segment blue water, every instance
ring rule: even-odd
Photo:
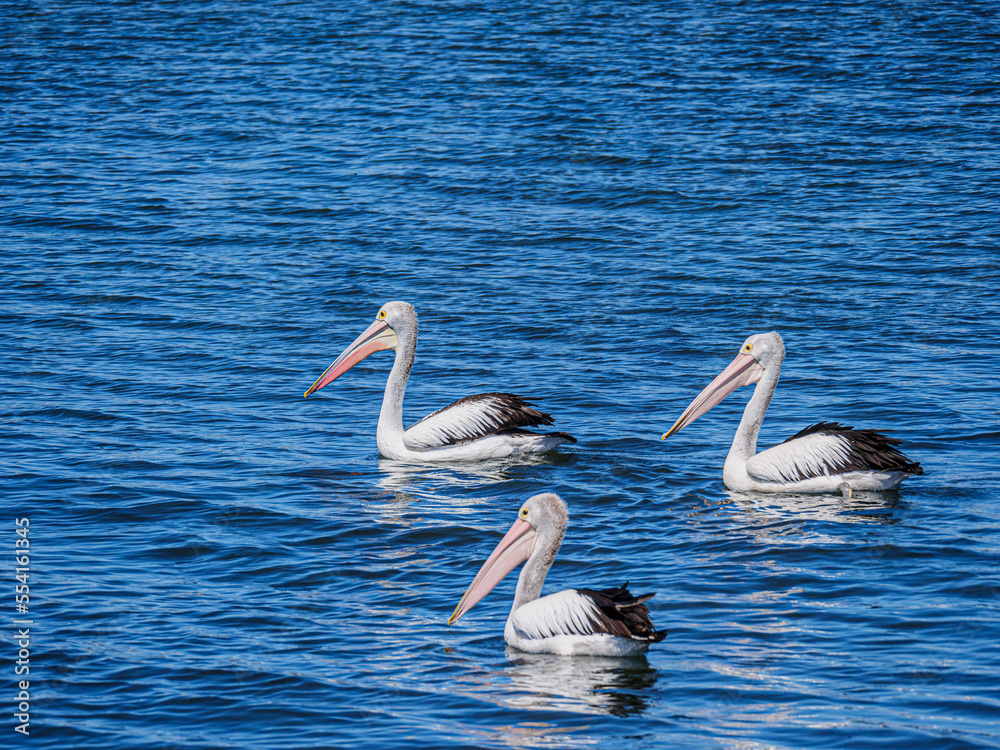
[[[2,574],[0,746],[57,748],[554,747],[829,748],[1000,747],[1000,103],[998,12],[992,2],[517,3],[471,2],[5,3],[0,49],[0,394],[3,507],[0,548],[15,549],[14,518],[30,518],[30,738],[15,733],[14,557]],[[766,447],[821,419],[889,430],[927,471],[890,494],[803,497],[728,493],[720,469],[747,396],[745,388],[664,444],[659,437],[753,332],[782,332],[789,355],[760,442]],[[571,525],[546,589],[630,583],[635,592],[657,591],[651,616],[670,635],[641,659],[529,657],[506,649],[501,636],[515,581],[511,577],[452,628],[446,618],[527,496],[552,489],[568,501]],[[527,396],[579,441],[539,460],[410,467],[378,459],[374,431],[391,355],[377,354],[308,401],[301,393],[390,299],[409,300],[420,314],[420,342],[405,409],[409,423],[463,395],[502,389]]]

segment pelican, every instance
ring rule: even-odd
[[[395,350],[395,359],[387,382],[377,428],[377,445],[382,456],[393,460],[426,461],[495,458],[517,454],[549,451],[564,443],[577,441],[566,432],[534,433],[522,428],[553,424],[552,416],[535,409],[520,396],[507,393],[490,393],[465,397],[433,413],[404,430],[402,418],[402,402],[415,354],[418,324],[415,309],[407,302],[393,301],[382,306],[373,322],[322,374],[305,393],[306,397],[329,384],[373,353],[384,350]]]
[[[447,622],[451,625],[489,593],[506,575],[523,562],[527,561],[519,576],[513,605],[507,620],[504,632],[505,643],[522,651],[566,655],[630,656],[644,652],[650,644],[662,640],[667,633],[656,630],[643,603],[655,596],[651,593],[634,598],[627,589],[627,583],[618,588],[601,590],[570,589],[539,598],[543,584],[563,538],[567,522],[567,506],[557,494],[543,493],[529,498],[520,509],[517,519],[484,564]]]
[[[723,477],[726,487],[732,490],[802,493],[840,492],[849,498],[853,491],[895,490],[905,477],[924,473],[919,464],[908,459],[894,446],[901,442],[871,429],[858,430],[833,422],[819,422],[804,429],[784,442],[760,453],[756,452],[757,439],[765,413],[775,391],[785,353],[781,336],[776,332],[755,334],[747,338],[735,359],[689,405],[670,429],[661,436],[664,440],[708,411],[740,386],[756,384],[753,394],[745,410],[724,465]]]

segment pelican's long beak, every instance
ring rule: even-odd
[[[384,320],[376,320],[349,346],[340,355],[322,374],[305,393],[305,397],[319,390],[335,380],[354,366],[375,352],[395,348],[398,344],[398,339],[395,333]]]
[[[759,382],[764,370],[751,354],[740,353],[690,404],[670,429],[662,435],[662,441],[689,424],[708,411],[739,387]]]
[[[483,565],[474,580],[465,593],[447,623],[451,625],[483,598],[509,573],[530,557],[538,536],[531,524],[518,518]]]

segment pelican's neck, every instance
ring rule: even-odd
[[[405,390],[415,357],[416,339],[416,329],[411,332],[397,332],[398,343],[393,366],[388,376],[377,428],[377,443],[381,454],[388,458],[399,458],[406,449],[403,442],[404,431],[402,409]]]
[[[539,598],[547,574],[552,565],[562,540],[563,530],[558,528],[555,533],[540,535],[531,555],[523,567],[520,573],[511,612],[511,616],[519,608],[525,604]]]
[[[780,357],[776,362],[769,365],[754,388],[753,394],[746,407],[726,460],[727,467],[732,460],[742,466],[757,453],[757,441],[764,417],[775,391],[781,368],[782,361]]]

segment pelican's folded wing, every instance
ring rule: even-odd
[[[758,454],[748,460],[746,467],[749,477],[759,482],[787,483],[816,477],[829,476],[855,471],[901,471],[912,474],[923,473],[918,463],[910,461],[894,447],[900,441],[870,429],[857,430],[834,422],[820,422],[806,428],[782,443]]]
[[[529,403],[519,396],[505,393],[488,393],[463,398],[429,415],[406,430],[403,441],[412,449],[428,449],[475,440],[493,434],[528,427],[553,424],[553,419],[550,415],[532,408]]]
[[[649,611],[645,604],[653,595],[631,596],[626,584],[618,588],[598,590],[580,589],[565,590],[530,602],[517,609],[510,621],[523,638],[539,639],[563,635],[591,635],[600,634],[653,642],[661,641],[667,633],[655,629],[649,617]]]
[[[522,605],[512,615],[511,622],[521,637],[534,640],[567,635],[591,635],[602,632],[597,625],[600,618],[600,611],[592,599],[576,590],[570,589],[546,596]]]

